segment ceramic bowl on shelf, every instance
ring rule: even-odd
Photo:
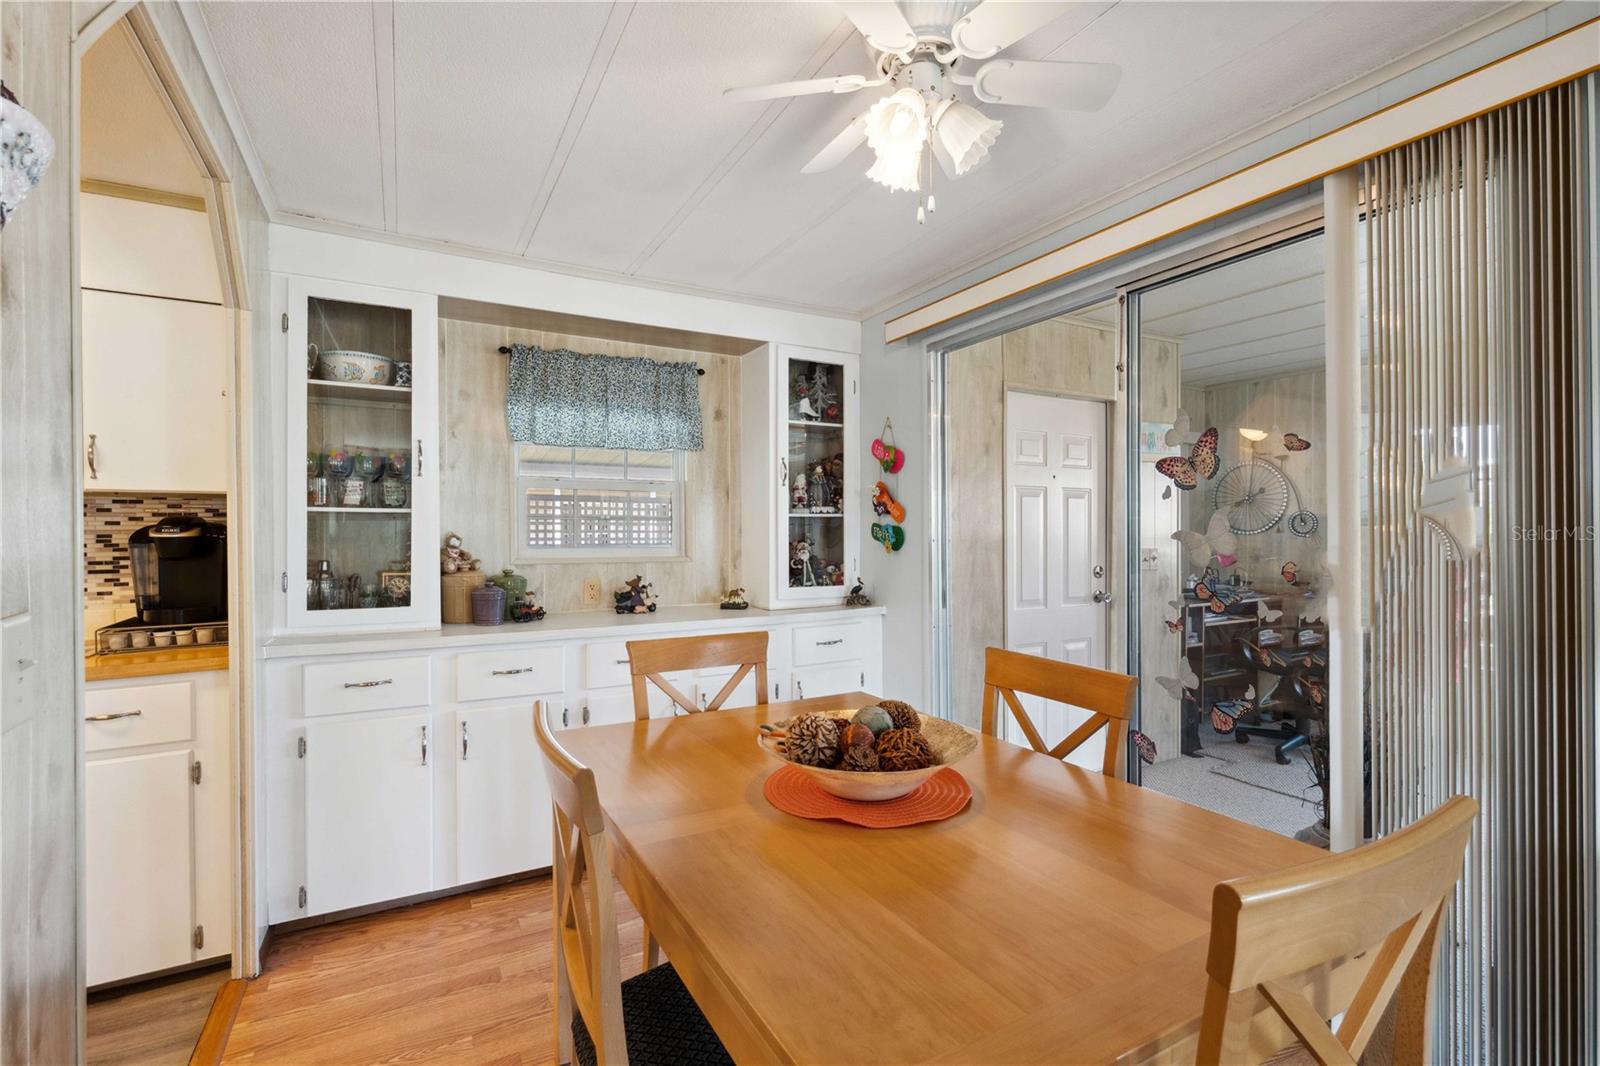
[[[934,718],[919,712],[921,731],[933,750],[936,760],[933,765],[919,770],[862,772],[808,766],[789,759],[782,746],[783,737],[764,731],[758,735],[758,744],[772,757],[797,767],[810,776],[824,791],[843,799],[874,802],[899,798],[912,792],[941,769],[959,762],[975,750],[978,743],[976,735],[961,725],[944,719]],[[848,722],[855,709],[820,712]],[[786,729],[792,719],[771,723],[780,731]]]
[[[388,357],[354,350],[321,351],[318,356],[318,376],[325,380],[377,385],[388,385],[392,379],[395,362]]]

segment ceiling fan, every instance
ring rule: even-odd
[[[1057,62],[996,58],[997,54],[1064,14],[1073,4],[1022,0],[987,0],[968,2],[849,0],[837,3],[877,56],[874,74],[849,74],[725,90],[730,99],[755,101],[824,93],[845,94],[867,89],[889,88],[801,169],[812,174],[838,166],[865,141],[877,157],[866,176],[892,189],[927,193],[918,206],[919,223],[933,210],[932,165],[934,159],[949,179],[964,175],[985,161],[1003,125],[957,95],[957,87],[966,88],[979,103],[1086,111],[1098,110],[1107,103],[1121,78],[1121,66],[1107,63]]]

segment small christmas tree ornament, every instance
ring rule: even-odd
[[[900,771],[924,769],[935,764],[935,755],[927,739],[919,732],[904,728],[887,730],[879,740],[876,747],[880,771]]]
[[[840,720],[823,714],[813,713],[796,718],[789,726],[785,749],[790,760],[805,765],[827,768],[836,765],[840,752]]]
[[[893,728],[911,730],[921,732],[921,718],[912,706],[904,701],[896,700],[883,700],[877,705],[887,712],[891,720]]]

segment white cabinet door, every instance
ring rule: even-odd
[[[551,865],[551,803],[534,735],[531,704],[521,703],[513,706],[456,711],[455,719],[457,850],[457,883],[469,883]]]
[[[736,668],[700,671],[696,676],[697,693],[694,697],[703,710],[721,691],[736,672]],[[725,709],[744,708],[756,705],[756,671],[752,669],[742,679],[720,706]]]
[[[92,761],[85,764],[85,860],[87,983],[91,986],[190,963],[193,959],[193,785],[191,781],[192,749]]]
[[[865,679],[865,666],[862,662],[809,667],[792,671],[790,699],[805,699],[863,690]]]
[[[325,913],[429,891],[432,887],[431,763],[442,754],[428,714],[313,721],[306,722],[306,915]]]
[[[222,299],[217,259],[207,212],[111,196],[84,194],[80,197],[80,283],[84,288],[219,303]]]
[[[225,389],[230,364],[226,310],[216,305],[86,290],[82,294],[83,412],[86,491],[225,492],[229,438]]]

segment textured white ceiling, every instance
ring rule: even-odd
[[[869,69],[865,44],[830,3],[202,3],[203,21],[281,220],[313,219],[528,258],[533,263],[848,314],[866,314],[1051,227],[1057,221],[1313,101],[1335,102],[1339,89],[1507,6],[1505,2],[1084,2],[1008,52],[1012,57],[1112,61],[1124,65],[1122,85],[1108,107],[1095,115],[989,107],[1006,126],[988,164],[954,183],[936,176],[938,212],[918,227],[913,194],[889,192],[862,177],[871,156],[863,149],[831,173],[801,176],[798,168],[874,97],[869,93],[758,103],[728,102],[723,87]]]
[[[207,191],[199,170],[124,22],[118,24],[99,39],[84,57],[82,71],[80,174],[82,178],[200,197]]]

